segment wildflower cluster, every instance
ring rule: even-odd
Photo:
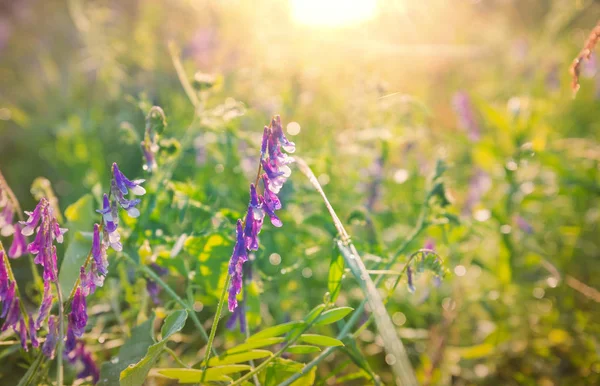
[[[90,258],[80,269],[80,279],[74,293],[68,318],[67,337],[65,347],[69,360],[73,361],[78,357],[85,365],[89,360],[91,356],[83,349],[81,341],[78,345],[77,339],[83,335],[88,320],[87,311],[86,297],[95,291],[96,287],[101,287],[108,272],[107,250],[110,246],[116,251],[122,251],[122,246],[118,229],[118,215],[119,207],[123,209],[132,217],[138,217],[140,213],[136,206],[140,203],[140,199],[127,199],[126,195],[130,192],[135,195],[145,195],[145,190],[141,185],[145,180],[129,180],[119,169],[117,164],[113,163],[110,195],[104,194],[103,199],[103,208],[97,211],[102,215],[102,225],[94,224],[93,238]]]
[[[261,146],[260,167],[264,172],[261,177],[263,184],[263,195],[258,194],[255,184],[250,184],[250,200],[244,223],[238,219],[236,226],[236,243],[229,264],[229,273],[231,280],[228,302],[229,309],[232,313],[238,305],[237,296],[240,292],[242,287],[243,265],[248,259],[248,251],[257,251],[259,246],[258,235],[261,230],[265,214],[269,216],[271,223],[278,228],[283,224],[274,212],[282,208],[281,201],[277,195],[285,182],[291,174],[291,170],[288,165],[295,160],[280,150],[291,153],[295,152],[295,144],[289,141],[284,134],[279,116],[274,116],[269,127],[265,126]]]

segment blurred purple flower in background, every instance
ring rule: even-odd
[[[473,142],[480,140],[480,128],[476,118],[474,108],[471,99],[467,93],[463,91],[459,91],[452,97],[452,104],[457,115],[459,127],[467,131],[468,137]]]
[[[469,215],[472,213],[473,209],[480,201],[485,193],[490,189],[492,184],[491,179],[488,174],[484,171],[480,169],[476,169],[473,174],[469,181],[469,187],[466,200],[463,209],[463,215]]]

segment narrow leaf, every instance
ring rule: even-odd
[[[342,307],[329,310],[320,315],[316,320],[315,325],[327,325],[335,322],[340,320],[354,310],[350,307]]]
[[[231,378],[221,374],[211,374],[208,370],[206,373],[203,380],[203,375],[204,371],[200,370],[193,369],[173,368],[168,368],[166,369],[161,369],[157,370],[157,373],[164,376],[172,379],[176,379],[180,384],[189,384],[198,383],[202,381],[223,381],[225,382],[233,380]]]
[[[254,350],[246,352],[233,354],[224,356],[216,357],[211,358],[208,362],[208,365],[212,367],[217,366],[232,364],[238,363],[247,362],[251,360],[264,358],[269,357],[273,355],[270,351],[264,350]]]
[[[299,340],[306,343],[311,344],[323,346],[333,347],[340,346],[344,346],[343,342],[337,339],[330,337],[322,335],[314,334],[302,334]]]
[[[328,288],[330,295],[330,300],[333,304],[335,302],[340,292],[342,286],[342,282],[344,271],[345,266],[343,257],[335,251],[335,253],[333,254],[329,269],[328,280]]]
[[[249,341],[261,340],[265,338],[277,337],[287,333],[295,328],[300,326],[305,323],[302,321],[294,321],[286,323],[267,328],[255,334],[247,339]]]
[[[307,354],[311,353],[320,352],[321,350],[319,347],[310,345],[295,345],[288,347],[287,352],[295,354]]]

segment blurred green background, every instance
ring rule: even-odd
[[[139,144],[149,106],[162,106],[169,124],[162,138],[194,137],[181,145],[182,156],[170,179],[157,186],[166,190],[150,216],[153,226],[134,239],[147,238],[155,251],[172,245],[181,233],[230,237],[233,222],[246,206],[248,182],[253,179],[262,129],[273,114],[280,114],[299,155],[310,164],[357,246],[366,255],[389,256],[414,226],[423,197],[425,180],[439,157],[447,162],[446,187],[457,222],[432,226],[411,248],[415,251],[431,240],[453,274],[438,287],[428,278],[418,279],[414,295],[401,285],[388,306],[422,384],[571,385],[600,383],[600,119],[600,77],[595,57],[584,65],[579,94],[573,99],[568,68],[600,17],[600,3],[582,0],[445,0],[349,1],[325,8],[327,2],[160,0],[119,1],[101,0],[20,0],[0,3],[0,168],[25,209],[36,204],[28,189],[37,176],[49,178],[63,210],[90,190],[98,198],[101,186],[107,187],[111,162],[117,161],[128,177],[145,176]],[[261,234],[263,245],[253,264],[257,284],[254,328],[301,317],[324,298],[335,233],[321,201],[297,169],[283,192],[282,230],[268,226]],[[199,124],[190,126],[195,112],[173,67],[169,41],[191,81],[196,72],[216,75],[219,83],[201,96],[205,111]],[[368,329],[359,336],[360,347],[385,383],[391,380],[380,339]],[[91,339],[98,363],[108,360],[118,341],[108,348],[100,343],[116,339],[109,327],[116,321],[99,310],[97,318],[106,322],[104,339]],[[96,303],[135,303],[135,285],[130,293],[102,289]],[[354,305],[363,298],[349,274],[337,303]],[[206,321],[212,318],[218,292],[214,284],[209,292],[197,294]],[[316,375],[322,380],[346,358],[340,353],[320,365]],[[325,384],[366,384],[366,379],[339,381],[352,370],[352,364]],[[15,351],[3,350],[0,370],[4,375],[13,371],[9,358]],[[193,202],[198,212],[179,216],[182,201]],[[134,325],[139,308],[124,309],[122,317]],[[127,288],[122,274],[113,273],[115,283]],[[183,352],[193,356],[194,348],[182,346]],[[222,259],[229,258],[230,245],[225,246]],[[21,260],[22,274],[26,278],[27,264]],[[159,160],[169,160],[166,150]]]

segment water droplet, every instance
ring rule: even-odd
[[[388,365],[392,365],[395,364],[396,360],[395,356],[391,354],[387,354],[385,357],[385,360]]]

